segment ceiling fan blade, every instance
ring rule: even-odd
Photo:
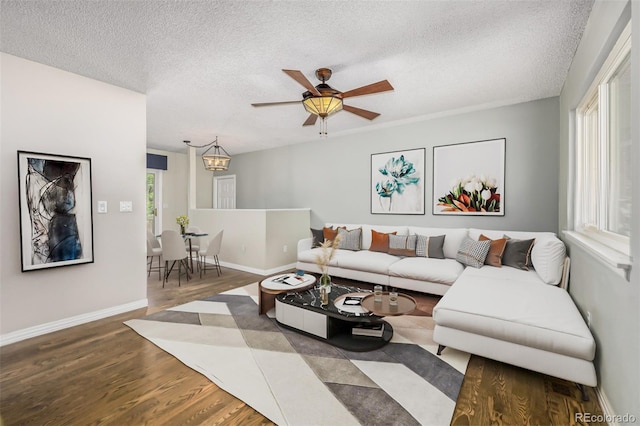
[[[310,114],[306,121],[303,124],[303,126],[315,125],[315,124],[317,120],[318,116],[314,114]]]
[[[394,90],[393,86],[386,80],[377,82],[341,93],[343,98],[344,98],[371,94]]]
[[[321,94],[304,75],[301,71],[297,70],[289,70],[283,69],[283,73],[284,72],[304,87],[313,94],[317,96],[321,96]]]
[[[290,101],[278,102],[258,103],[252,103],[251,105],[255,107],[270,106],[278,105],[293,104],[299,104],[302,102],[298,100],[299,101]]]
[[[367,119],[372,120],[379,116],[380,114],[378,113],[366,110],[351,106],[345,105],[343,103],[343,110],[347,111]]]

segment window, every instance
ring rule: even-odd
[[[631,212],[632,201],[631,126],[631,23],[622,34],[577,110],[576,157],[575,230],[584,234],[613,249],[628,255],[630,254]]]

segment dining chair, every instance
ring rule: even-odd
[[[203,271],[215,269],[220,277],[221,273],[221,268],[219,262],[218,256],[220,252],[224,229],[219,232],[210,241],[206,250],[199,250],[200,261],[198,263],[199,265],[200,275],[201,278]],[[206,257],[210,257],[214,260],[213,268],[207,268]]]
[[[161,264],[162,248],[161,244],[153,233],[147,230],[147,249],[148,271],[148,278],[152,270],[158,270],[158,275],[160,281],[161,278],[161,272],[162,268]],[[153,259],[157,256],[158,258],[158,266],[153,267]]]
[[[189,252],[190,260],[194,260],[192,259],[195,258],[197,267],[198,255],[201,246],[199,237],[189,237],[185,242],[186,247]],[[201,229],[196,226],[191,226],[186,229],[185,233],[191,233],[198,234],[202,233]],[[193,265],[193,261],[191,264]]]
[[[184,264],[187,281],[189,280],[188,254],[183,239],[177,231],[171,230],[164,230],[161,237],[163,252],[163,257],[165,261],[165,271],[163,283],[163,289],[168,278],[177,261],[178,264],[178,271],[179,287],[181,284],[182,267]],[[169,262],[172,262],[171,267],[169,267]]]

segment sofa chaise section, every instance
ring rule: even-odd
[[[499,275],[490,265],[479,269],[467,268],[447,294],[435,306],[433,315],[436,326],[434,330],[434,341],[439,344],[568,380],[588,386],[596,386],[597,382],[593,361],[595,353],[595,342],[589,330],[567,291],[561,288],[540,282],[535,271],[525,271],[504,267]]]

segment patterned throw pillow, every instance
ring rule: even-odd
[[[385,252],[386,254],[389,250],[389,235],[396,235],[396,232],[388,233],[384,233],[378,232],[372,229],[371,231],[372,235],[372,240],[371,245],[369,249],[371,251]]]
[[[362,228],[359,228],[351,230],[347,230],[342,228],[338,228],[338,234],[341,238],[338,248],[346,250],[350,250],[357,251],[361,250]]]
[[[443,244],[444,246],[445,235],[435,236],[429,236],[417,235],[416,255],[422,257],[444,259]]]
[[[485,260],[485,264],[490,265],[496,267],[501,267],[503,254],[505,250],[507,242],[507,238],[504,238],[493,240],[481,233],[479,240],[482,241],[488,240],[491,242],[489,252]]]
[[[416,243],[417,239],[416,235],[389,235],[389,248],[388,253],[393,255],[402,256],[416,256]]]
[[[483,266],[485,259],[490,248],[491,241],[487,240],[483,241],[476,241],[468,237],[466,237],[461,244],[458,250],[456,258],[457,261],[468,266],[479,268]]]

